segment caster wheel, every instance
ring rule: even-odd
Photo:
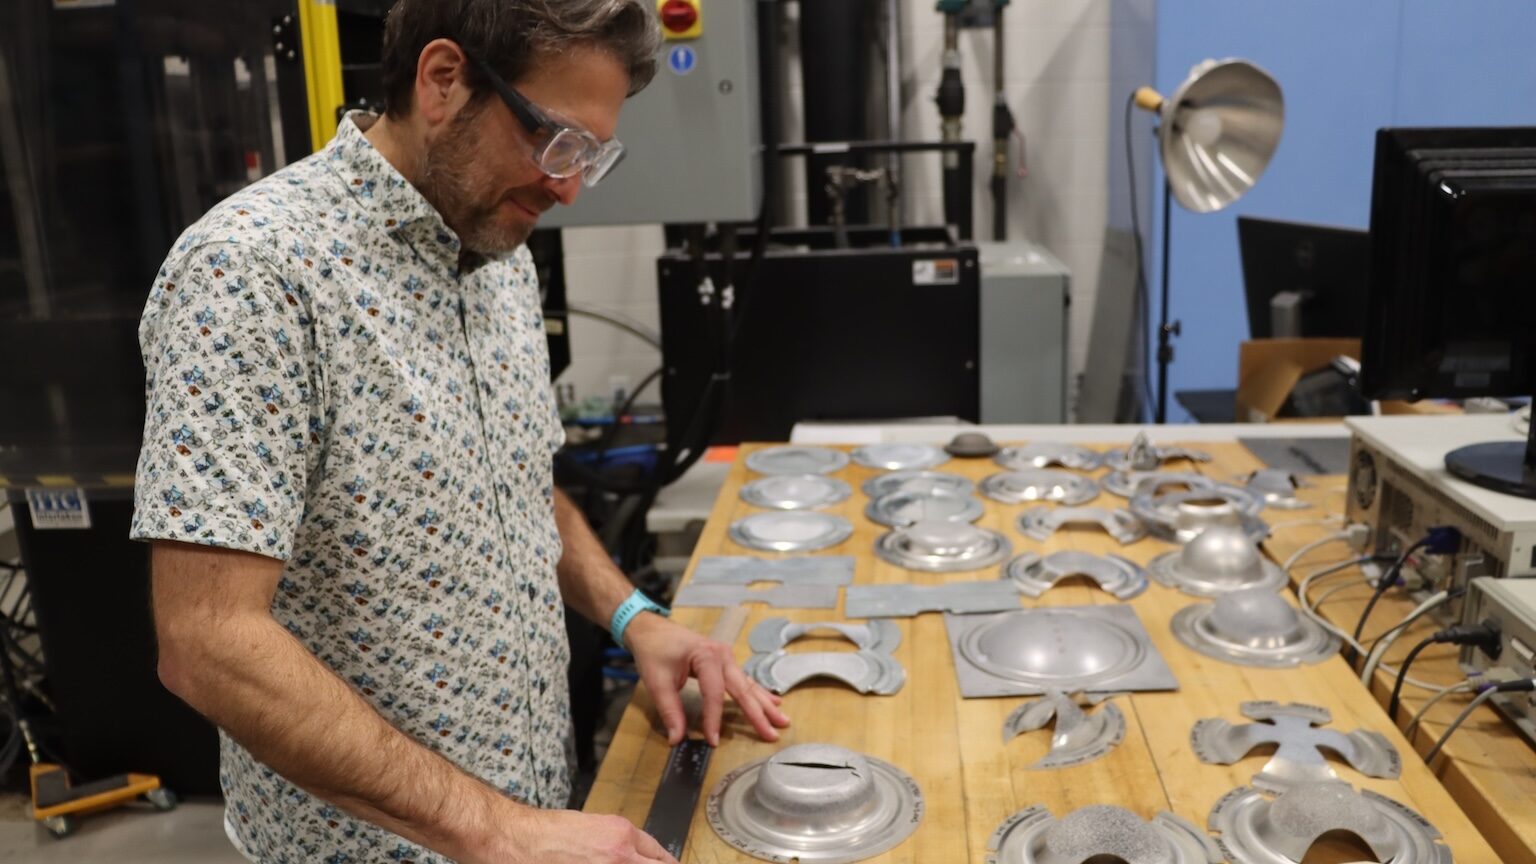
[[[179,800],[173,791],[165,788],[159,788],[145,793],[144,797],[157,811],[165,812],[175,809],[178,804]]]
[[[61,839],[74,833],[78,827],[78,820],[73,816],[65,815],[51,817],[41,820],[43,825],[54,838]]]

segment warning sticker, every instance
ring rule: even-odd
[[[946,285],[959,284],[959,260],[952,258],[917,260],[912,262],[913,285]]]
[[[87,497],[82,489],[43,489],[34,488],[26,490],[26,494],[33,527],[39,530],[62,529],[90,529],[91,523]]]

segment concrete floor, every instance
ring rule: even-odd
[[[221,864],[248,864],[229,842],[222,827],[222,803],[184,802],[172,812],[159,813],[145,803],[83,818],[75,835],[57,840],[28,816],[29,801],[21,795],[0,795],[0,862],[26,862],[30,864]]]

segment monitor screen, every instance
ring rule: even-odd
[[[1372,261],[1362,361],[1362,388],[1370,398],[1455,398],[1526,395],[1536,392],[1536,128],[1468,128],[1464,129],[1382,129],[1377,134],[1371,220]]]
[[[1370,261],[1369,233],[1361,230],[1240,216],[1237,221],[1249,321],[1252,339],[1272,338],[1278,335],[1272,328],[1271,301],[1282,292],[1293,292],[1301,297],[1301,337],[1361,338],[1364,332]]]

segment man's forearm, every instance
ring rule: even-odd
[[[269,616],[255,614],[219,621],[217,634],[204,633],[197,640],[197,661],[181,664],[166,677],[177,693],[267,765],[311,794],[333,803],[349,813],[453,858],[472,858],[481,834],[520,806],[394,728]]]
[[[634,591],[634,586],[613,562],[581,512],[562,491],[555,490],[555,515],[564,550],[557,569],[561,593],[566,603],[590,620],[606,628],[618,606]]]

